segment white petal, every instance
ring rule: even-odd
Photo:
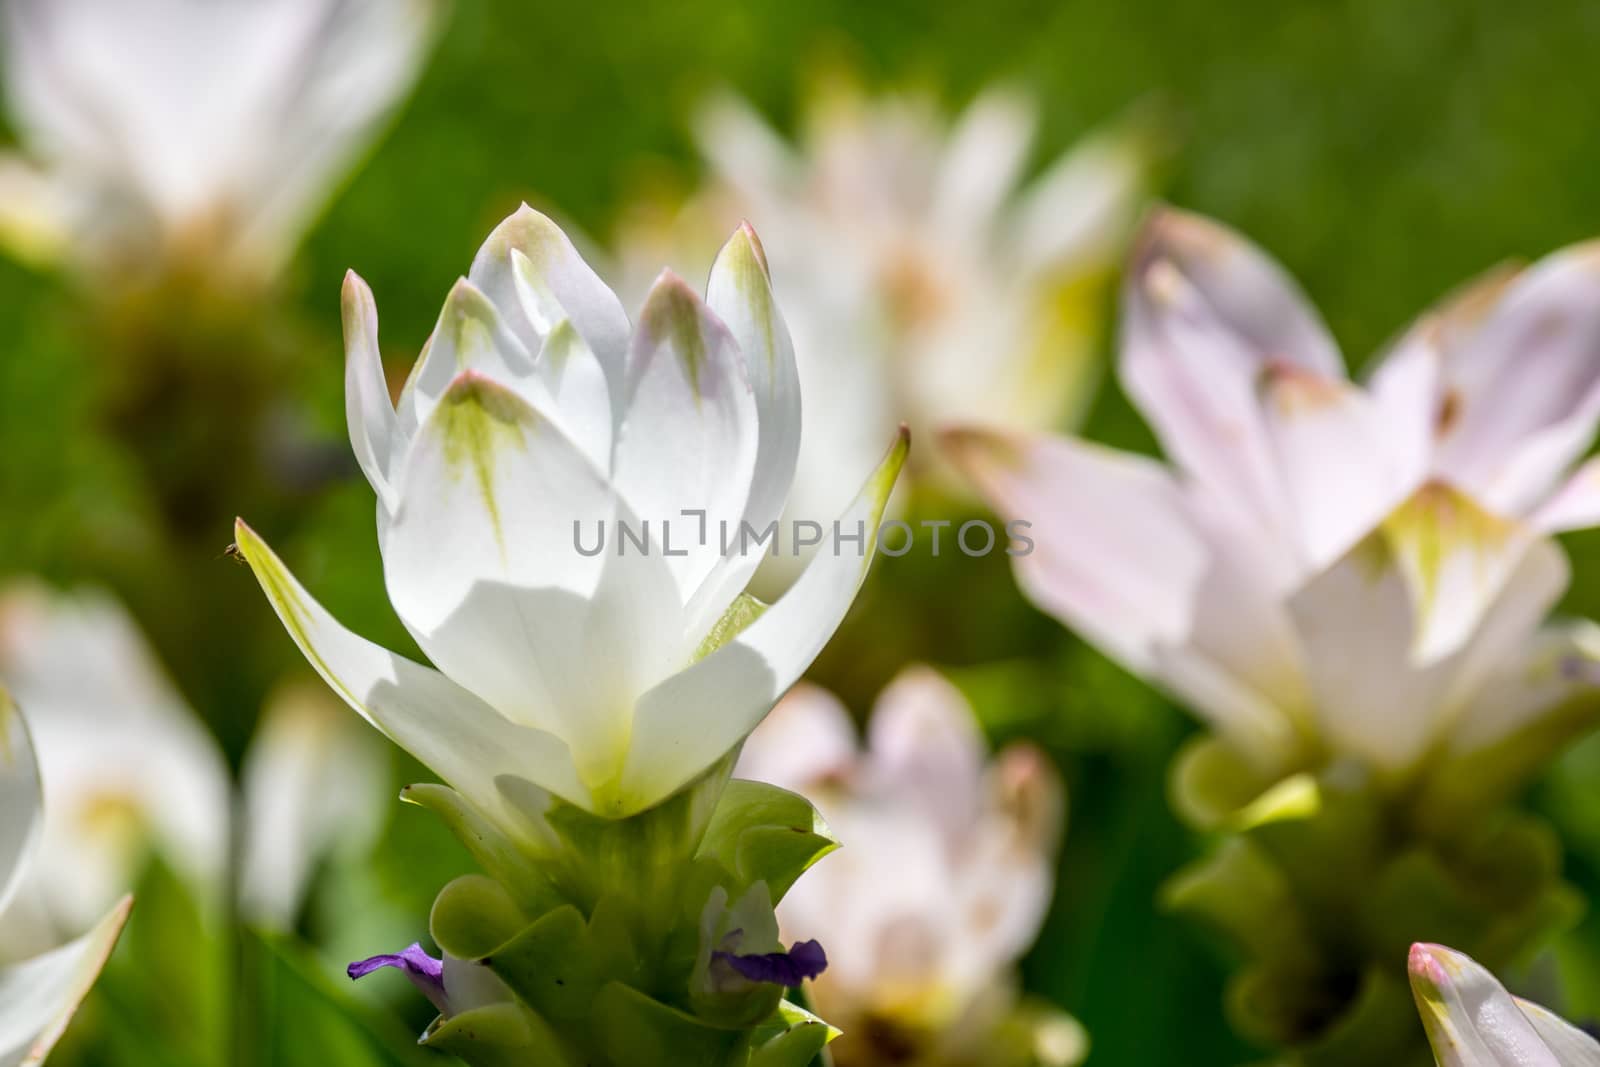
[[[627,315],[616,296],[583,259],[572,242],[552,220],[524,204],[491,233],[475,257],[468,278],[488,295],[530,352],[537,352],[561,318],[569,319],[603,371],[614,424],[623,410],[625,374],[630,330]]]
[[[846,534],[862,533],[864,544],[844,543],[818,553],[788,593],[731,641],[644,695],[638,703],[627,766],[617,800],[618,814],[639,810],[669,795],[743,740],[821,651],[849,609],[875,552],[877,527],[909,448],[905,431],[837,523]]]
[[[1344,366],[1337,345],[1295,281],[1262,250],[1232,230],[1201,216],[1164,207],[1153,214],[1140,238],[1137,259],[1144,267],[1160,261],[1169,262],[1199,294],[1213,315],[1261,360],[1287,362],[1328,378],[1344,377]]]
[[[603,368],[570,320],[564,319],[556,323],[549,332],[538,357],[537,372],[552,396],[562,422],[574,440],[600,471],[610,471],[613,428],[608,386]]]
[[[945,435],[947,446],[998,512],[1011,523],[1026,521],[1035,548],[1013,560],[1019,583],[1030,599],[1134,671],[1167,686],[1252,757],[1268,765],[1293,750],[1295,722],[1307,702],[1294,635],[1279,600],[1288,568],[1274,545],[1217,508],[1205,509],[1201,493],[1191,502],[1158,463],[1077,441],[1040,435],[1030,437],[966,430]]]
[[[459,374],[470,370],[513,390],[551,418],[557,415],[556,405],[535,371],[535,356],[512,334],[489,298],[466,279],[460,279],[448,294],[437,324],[402,391],[398,405],[398,425],[408,439],[426,421]],[[398,482],[404,472],[391,471],[391,482]]]
[[[417,77],[440,23],[441,6],[434,0],[357,0],[343,3],[250,5],[246,13],[286,22],[285,16],[307,20],[291,54],[264,58],[258,98],[237,102],[231,116],[256,136],[239,136],[230,170],[243,189],[218,188],[211,191],[220,201],[232,194],[251,209],[237,239],[241,255],[260,262],[267,272],[275,270],[290,253],[348,170],[368,148]],[[195,42],[198,49],[212,48],[223,63],[240,54],[253,30],[234,10],[234,38],[228,42]],[[215,150],[215,138],[199,136],[188,147],[193,153]],[[185,83],[215,86],[215,82],[196,78]],[[160,51],[161,61],[170,61],[172,48]]]
[[[1558,1026],[1541,1008],[1537,1025],[1520,1000],[1514,999],[1488,971],[1463,954],[1439,945],[1413,944],[1409,964],[1413,994],[1441,1067],[1579,1067],[1586,1064],[1600,1064],[1600,1044],[1570,1027]]]
[[[1320,567],[1334,560],[1383,518],[1406,493],[1401,474],[1386,438],[1388,430],[1382,412],[1364,392],[1340,379],[1328,378],[1280,365],[1267,371],[1262,386],[1262,405],[1266,428],[1274,448],[1304,555],[1310,567]]]
[[[1568,700],[1593,692],[1595,682],[1587,670],[1574,668],[1594,661],[1597,649],[1594,623],[1584,622],[1547,626],[1503,650],[1482,683],[1474,689],[1452,727],[1448,741],[1452,753],[1469,754],[1491,748],[1512,737],[1538,731],[1547,715],[1559,714]],[[1565,578],[1563,567],[1555,572]]]
[[[391,603],[437,667],[510,719],[551,732],[565,740],[586,781],[613,776],[619,767],[634,700],[668,670],[667,659],[683,647],[679,603],[656,544],[648,554],[622,550],[620,524],[636,527],[603,476],[561,429],[504,387],[469,373],[459,377],[415,437],[399,486],[400,503],[383,548],[385,572]],[[596,538],[608,536],[615,549],[587,554]],[[618,626],[628,630],[628,643],[614,649]],[[604,655],[614,656],[609,669],[599,670]]]
[[[497,779],[525,779],[576,804],[588,800],[564,742],[549,733],[515,724],[440,673],[401,657],[348,631],[317,603],[257,535],[241,521],[235,525],[237,542],[277,614],[309,662],[341,698],[373,725],[514,834],[526,837],[526,827],[511,814],[497,787]]]
[[[1085,272],[1111,267],[1113,258],[1121,255],[1142,203],[1151,162],[1146,131],[1132,122],[1089,134],[1029,185],[1015,208],[1008,212],[1009,237],[1023,266],[1032,270],[1071,270]]]
[[[1331,339],[1289,279],[1260,252],[1232,232],[1197,217],[1164,210],[1151,219],[1139,241],[1126,285],[1123,344],[1119,366],[1123,384],[1156,431],[1168,455],[1195,479],[1269,528],[1293,529],[1292,509],[1263,420],[1257,391],[1263,374],[1280,365],[1330,382],[1345,376]]]
[[[1516,1003],[1552,1054],[1555,1062],[1565,1067],[1600,1067],[1600,1044],[1593,1036],[1566,1021],[1540,1005],[1518,998]]]
[[[750,495],[759,445],[758,411],[738,342],[684,281],[665,271],[646,298],[630,355],[626,412],[616,450],[615,483],[631,509],[657,532],[656,550],[674,574],[682,603],[688,603],[722,557],[720,531],[727,529],[735,540]],[[698,616],[709,627],[739,590],[728,588],[726,602],[701,604]],[[685,510],[704,511],[703,517],[685,516]]]
[[[1409,580],[1407,549],[1387,528],[1363,541],[1291,598],[1290,608],[1302,639],[1320,733],[1333,750],[1361,757],[1386,774],[1397,775],[1407,770],[1452,722],[1459,709],[1509,653],[1531,636],[1565,583],[1565,565],[1558,551],[1546,542],[1534,542],[1525,549],[1499,596],[1485,603],[1451,655],[1420,663],[1413,651],[1424,623]]]
[[[1515,278],[1480,324],[1445,350],[1443,377],[1453,414],[1439,430],[1439,472],[1495,510],[1519,516],[1535,506],[1594,437],[1596,420],[1600,418],[1600,243],[1559,251]]]
[[[1536,536],[1532,526],[1503,519],[1482,509],[1470,497],[1438,483],[1420,489],[1383,521],[1384,532],[1406,582],[1417,617],[1410,652],[1419,664],[1428,664],[1458,649],[1471,635]]]
[[[758,428],[758,445],[749,494],[742,517],[757,532],[781,515],[795,474],[801,439],[801,394],[793,342],[777,306],[761,245],[753,230],[745,225],[725,244],[712,269],[707,294],[707,306],[722,320],[739,346],[755,400]],[[744,588],[763,557],[760,551],[727,553],[695,593],[690,615],[701,618],[718,615],[735,594]]]
[[[1161,645],[1153,649],[1151,675],[1254,765],[1268,771],[1280,765],[1297,750],[1296,720],[1298,704],[1289,708],[1276,703],[1211,657],[1189,647]]]
[[[720,179],[730,184],[742,199],[759,206],[769,202],[774,191],[787,189],[793,176],[802,169],[788,145],[743,99],[731,93],[715,94],[696,114],[694,124],[695,138],[699,148]]]
[[[1434,341],[1437,332],[1425,322],[1407,333],[1382,357],[1368,380],[1368,391],[1383,426],[1397,484],[1415,487],[1427,477],[1433,458],[1434,433],[1439,413],[1438,384],[1440,354]]]
[[[1164,468],[1153,461],[1079,441],[1044,435],[1013,435],[976,430],[953,431],[943,438],[946,448],[1009,525],[1022,524],[1035,547],[1013,560],[1019,582],[1034,602],[1139,673],[1153,670],[1152,648],[1184,642],[1189,634],[1195,593],[1208,567],[1208,552],[1186,513],[1182,493]]]
[[[26,724],[5,690],[0,687],[0,911],[12,896],[38,842],[42,819],[42,798],[39,770]]]
[[[803,794],[820,784],[848,773],[857,759],[857,731],[849,712],[835,695],[817,686],[802,682],[792,688],[747,739],[734,772],[737,777],[768,783]]]
[[[0,971],[0,1067],[36,1067],[43,1062],[66,1029],[81,1002],[94,983],[114,947],[132,904],[131,898],[124,898],[96,927],[78,939],[49,952]]]
[[[878,697],[868,728],[868,773],[875,784],[914,805],[952,835],[960,832],[979,808],[986,746],[970,705],[959,689],[931,668],[919,665],[905,668]]]
[[[1431,473],[1437,436],[1460,417],[1460,398],[1444,380],[1444,357],[1480,326],[1521,270],[1514,264],[1500,264],[1453,291],[1416,321],[1377,362],[1369,378],[1369,391],[1381,411],[1403,483],[1418,485]]]
[[[367,479],[387,509],[392,510],[396,503],[390,478],[393,456],[397,448],[398,420],[389,395],[378,339],[377,311],[370,287],[352,271],[346,274],[342,296],[346,358],[345,384],[347,422],[353,449]]]
[[[1410,766],[1430,741],[1438,724],[1440,696],[1446,683],[1445,668],[1418,669],[1410,650],[1414,642],[1414,614],[1409,592],[1397,561],[1380,535],[1372,535],[1307,584],[1290,599],[1290,609],[1302,640],[1319,733],[1327,747],[1338,753],[1359,756],[1386,773],[1397,773]]]
[[[930,224],[951,235],[953,240],[986,239],[1002,204],[1013,190],[1027,158],[1036,123],[1035,107],[1025,96],[1009,91],[990,90],[977,97],[965,110],[949,136],[935,174],[930,211]]]
[[[1565,483],[1534,512],[1529,521],[1542,532],[1558,533],[1591,528],[1600,524],[1600,459],[1590,459],[1582,464],[1570,475]]]

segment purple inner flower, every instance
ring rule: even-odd
[[[827,968],[826,954],[817,940],[795,943],[788,952],[781,951],[762,954],[743,955],[720,951],[713,953],[714,958],[723,961],[748,980],[791,987],[799,986],[804,980],[815,979]]]
[[[433,958],[421,948],[420,943],[414,943],[400,953],[379,955],[348,964],[347,973],[352,980],[359,979],[380,969],[390,967],[400,970],[423,995],[427,997],[442,1014],[449,1014],[443,979],[443,960]]]

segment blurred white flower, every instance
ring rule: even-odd
[[[223,755],[208,730],[173,687],[131,616],[108,595],[92,591],[58,594],[29,581],[0,590],[0,676],[29,708],[45,793],[44,843],[1,926],[8,954],[44,946],[57,930],[82,928],[134,885],[152,851],[160,855],[212,916],[223,906],[234,795]],[[266,927],[291,927],[315,866],[326,856],[369,848],[380,826],[387,766],[366,733],[320,690],[291,685],[270,696],[244,765],[245,803],[240,891],[244,915]]]
[[[1286,275],[1258,250],[1212,221],[1164,210],[1147,223],[1127,280],[1120,375],[1166,449],[1171,465],[1073,440],[976,427],[951,434],[945,442],[1002,514],[1031,522],[1035,551],[1015,561],[1019,581],[1033,600],[1133,670],[1166,685],[1263,772],[1348,755],[1398,782],[1428,757],[1463,757],[1531,734],[1593,681],[1577,665],[1600,649],[1592,625],[1540,628],[1568,581],[1567,559],[1548,534],[1600,519],[1600,478],[1590,466],[1568,475],[1600,418],[1600,250],[1582,245],[1472,291],[1419,320],[1362,386],[1349,381],[1333,339]]]
[[[49,938],[51,929],[77,929],[93,921],[133,885],[151,849],[159,853],[209,908],[220,907],[228,849],[231,793],[226,765],[214,740],[165,677],[135,623],[111,597],[93,591],[58,595],[32,583],[15,585],[0,594],[0,676],[28,711],[42,775],[45,803],[44,841],[6,924],[8,938]]]
[[[1413,994],[1440,1067],[1593,1067],[1600,1064],[1600,1042],[1541,1006],[1510,995],[1490,972],[1463,954],[1443,946],[1419,943],[1411,947],[1409,966]]]
[[[111,953],[129,912],[132,899],[124,897],[97,918],[89,932],[71,942],[0,969],[0,1067],[34,1067],[43,1062],[62,1034]],[[44,835],[40,774],[26,724],[4,689],[0,689],[0,909],[4,908],[34,858],[34,850]]]
[[[643,209],[619,240],[637,290],[667,245],[682,262],[709,262],[709,252],[682,235],[722,231],[744,217],[768,236],[772,277],[794,335],[805,408],[801,452],[787,517],[824,523],[846,504],[850,485],[872,467],[884,436],[902,421],[917,435],[958,419],[1051,429],[1080,416],[1097,381],[1103,295],[1140,201],[1147,165],[1145,139],[1132,126],[1096,133],[1021,189],[1036,124],[1036,105],[1023,93],[994,90],[979,96],[952,125],[931,95],[868,96],[840,82],[810,101],[798,145],[787,144],[748,105],[730,96],[715,98],[700,114],[695,131],[711,172],[708,186],[675,219]],[[942,489],[960,488],[929,455],[911,461],[910,475],[933,475]],[[764,584],[785,582],[802,563],[787,555],[763,566]]]
[[[829,968],[812,986],[819,1012],[846,1031],[836,1049],[842,1063],[889,1062],[874,1041],[917,1048],[917,1062],[962,1062],[995,1043],[994,1027],[1016,1007],[1014,966],[1036,937],[1052,898],[1055,854],[1064,807],[1059,781],[1043,756],[1029,746],[1011,746],[989,763],[972,709],[957,689],[929,667],[911,667],[881,694],[861,748],[847,712],[830,693],[805,684],[796,687],[747,741],[736,774],[800,792],[816,805],[843,846],[797,881],[777,910],[785,939],[818,939],[829,947]],[[1060,1053],[1044,1062],[1075,1063],[1084,1050],[1081,1029],[1058,1016],[1043,1031]],[[1062,1042],[1063,1021],[1077,1040]],[[971,1062],[1002,1062],[997,1055]]]
[[[294,929],[319,861],[366,858],[377,843],[388,807],[389,770],[382,742],[352,716],[323,686],[305,682],[285,685],[269,697],[242,767],[243,827],[242,869],[239,881],[242,913],[254,924],[275,929]]]
[[[907,449],[903,435],[837,522],[858,540],[819,556],[783,599],[768,609],[741,593],[764,550],[740,537],[740,523],[760,531],[779,515],[794,468],[800,411],[791,346],[771,293],[761,248],[748,228],[737,230],[717,259],[705,300],[670,272],[662,273],[632,327],[619,302],[550,220],[524,206],[492,233],[452,293],[395,409],[383,382],[372,293],[352,273],[346,284],[347,402],[353,448],[378,497],[379,539],[390,600],[438,671],[401,658],[346,631],[312,599],[257,536],[240,522],[237,541],[283,622],[310,661],[344,699],[520,842],[538,845],[543,808],[551,794],[609,818],[649,809],[718,762],[747,735],[819,652],[850,606],[872,556],[877,522]]]
[[[5,0],[1,7],[6,90],[23,151],[0,161],[0,238],[29,259],[64,257],[78,267],[121,269],[191,253],[209,269],[268,279],[282,266],[309,225],[415,78],[438,16],[438,0]]]

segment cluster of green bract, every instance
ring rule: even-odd
[[[1347,1063],[1433,1064],[1418,1026],[1405,970],[1409,944],[1421,940],[1449,943],[1494,969],[1523,958],[1555,929],[1576,919],[1582,908],[1576,892],[1561,879],[1561,849],[1555,833],[1539,820],[1500,803],[1469,818],[1428,819],[1415,797],[1384,790],[1354,767],[1337,765],[1295,776],[1219,824],[1220,837],[1209,857],[1181,873],[1166,888],[1167,905],[1221,932],[1244,959],[1228,990],[1228,1011],[1241,1034],[1290,1052],[1290,1061],[1314,1067]]]
[[[713,953],[732,938],[755,952],[777,947],[773,907],[803,871],[837,845],[809,801],[773,786],[729,778],[730,759],[656,808],[625,819],[607,820],[558,801],[544,812],[553,847],[536,851],[518,846],[443,785],[412,786],[405,798],[438,812],[473,853],[485,873],[462,876],[442,889],[432,910],[431,933],[443,952],[458,959],[481,961],[515,996],[437,1019],[422,1042],[455,1054],[475,1067],[684,1067],[805,1067],[838,1032],[789,1000],[777,985],[749,981],[713,965]]]

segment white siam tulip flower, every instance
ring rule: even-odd
[[[165,677],[135,623],[115,601],[101,593],[56,594],[34,584],[18,584],[0,594],[0,676],[29,712],[46,795],[44,841],[4,925],[9,940],[48,939],[52,928],[77,929],[99,918],[136,880],[151,850],[159,853],[210,908],[219,907],[227,858],[231,792],[225,760],[208,732]]]
[[[816,939],[829,946],[829,968],[812,986],[818,1010],[845,1031],[837,1052],[842,1062],[875,1062],[871,1034],[897,1029],[932,1062],[964,1062],[974,1051],[993,1046],[993,1029],[1016,1005],[1014,966],[1036,938],[1050,903],[1063,802],[1059,781],[1039,751],[1014,745],[989,762],[972,709],[956,687],[928,667],[911,667],[880,695],[862,747],[847,712],[831,693],[803,684],[790,693],[746,743],[736,774],[797,791],[815,803],[843,847],[820,862],[792,887],[777,909],[784,939]],[[1075,1052],[1048,1062],[1076,1062],[1084,1050],[1081,1030],[1076,1032]],[[1048,1031],[1060,1046],[1060,1016]]]
[[[94,982],[116,942],[131,906],[131,899],[123,897],[80,938],[24,961],[0,968],[0,1067],[34,1067],[41,1064],[64,1032],[78,1006]],[[47,836],[41,804],[40,774],[26,724],[4,690],[0,688],[0,909],[4,908],[33,859],[42,834]]]
[[[1595,1067],[1600,1064],[1600,1042],[1541,1006],[1512,996],[1490,972],[1465,955],[1444,946],[1418,943],[1411,948],[1409,966],[1413,994],[1440,1067]]]
[[[440,7],[433,0],[7,0],[1,5],[6,93],[26,154],[0,160],[0,236],[34,259],[64,255],[80,266],[112,268],[192,253],[212,268],[266,279],[275,273],[416,76]]]
[[[1591,682],[1573,665],[1599,648],[1591,627],[1539,628],[1569,579],[1565,556],[1547,535],[1600,519],[1600,480],[1587,467],[1569,475],[1600,419],[1600,250],[1580,245],[1469,293],[1419,321],[1362,385],[1349,381],[1333,339],[1286,275],[1258,250],[1214,222],[1162,210],[1145,227],[1127,281],[1120,370],[1126,388],[1156,431],[1170,464],[1065,439],[979,427],[952,434],[946,442],[1001,513],[1031,522],[1037,549],[1016,562],[1019,581],[1034,601],[1132,669],[1171,688],[1237,750],[1268,773],[1321,758],[1354,756],[1390,780],[1402,780],[1427,756],[1467,756],[1531,731]]]
[[[819,652],[850,605],[871,558],[879,515],[906,452],[904,437],[837,521],[845,539],[817,558],[782,600],[765,610],[741,592],[766,549],[739,537],[740,524],[759,532],[779,516],[795,464],[800,406],[791,348],[753,231],[738,230],[715,262],[705,300],[668,271],[653,287],[633,328],[618,301],[550,220],[524,206],[494,231],[454,290],[395,408],[383,383],[372,294],[353,274],[345,287],[348,410],[354,450],[378,496],[379,539],[390,600],[437,671],[399,657],[348,632],[320,607],[249,528],[238,525],[239,546],[301,650],[343,698],[509,832],[529,841],[549,793],[601,816],[626,816],[651,807],[716,764],[741,742]]]
[[[907,94],[873,98],[840,84],[811,102],[798,144],[785,143],[748,105],[731,97],[716,98],[698,117],[698,140],[712,172],[709,187],[684,211],[677,227],[644,218],[621,238],[625,260],[659,263],[662,244],[682,244],[676,231],[720,232],[745,217],[766,235],[773,252],[771,270],[797,343],[800,380],[807,403],[790,519],[825,522],[845,505],[852,480],[874,464],[884,436],[902,421],[917,435],[959,419],[1052,429],[1082,413],[1097,380],[1102,296],[1142,196],[1147,160],[1142,137],[1131,127],[1096,134],[1023,185],[1036,121],[1036,105],[1023,93],[993,90],[978,97],[952,125],[932,96]],[[911,473],[930,474],[947,490],[961,487],[925,455]],[[788,554],[768,566],[779,582],[800,565]]]

